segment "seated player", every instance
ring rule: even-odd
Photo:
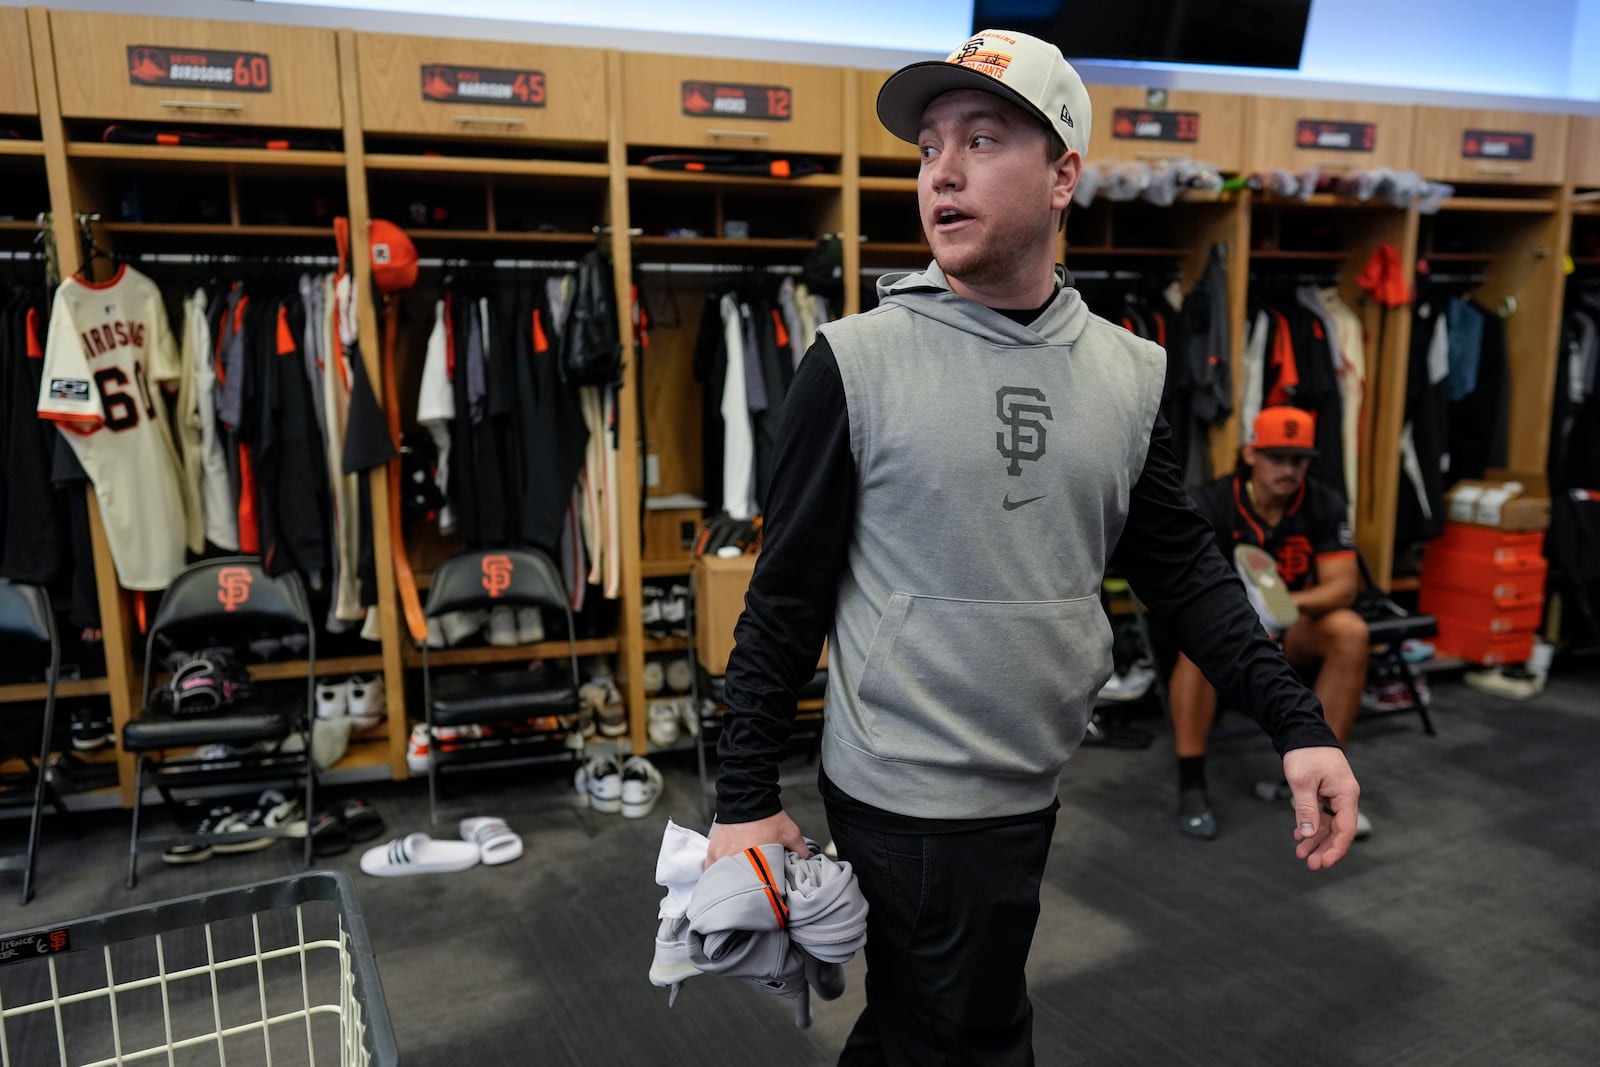
[[[1237,470],[1194,491],[1195,508],[1212,523],[1224,555],[1237,561],[1268,629],[1281,639],[1287,659],[1298,668],[1320,662],[1314,686],[1328,723],[1342,745],[1346,742],[1358,712],[1366,675],[1369,647],[1367,622],[1352,608],[1359,586],[1358,567],[1344,502],[1334,491],[1306,477],[1315,452],[1313,416],[1293,407],[1269,407],[1259,413]],[[1187,836],[1210,840],[1218,833],[1207,789],[1204,766],[1207,743],[1216,713],[1217,694],[1195,664],[1180,653],[1171,678],[1169,693],[1179,771],[1179,830]],[[1262,799],[1288,799],[1287,786],[1271,781],[1256,787]],[[1276,564],[1276,574],[1249,561],[1266,559],[1254,549],[1264,550]],[[1370,823],[1363,812],[1358,819],[1358,837],[1371,832]]]

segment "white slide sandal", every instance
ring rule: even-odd
[[[474,817],[461,820],[460,836],[479,850],[481,862],[485,865],[498,865],[513,861],[523,855],[524,847],[521,838],[509,829],[504,820],[496,817]]]
[[[419,831],[369,849],[361,857],[360,866],[362,871],[373,876],[387,877],[434,873],[455,873],[478,865],[480,855],[478,846],[467,842],[434,839]]]

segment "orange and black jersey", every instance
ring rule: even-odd
[[[1273,554],[1280,574],[1289,590],[1300,590],[1316,584],[1316,561],[1353,555],[1355,549],[1343,501],[1328,487],[1308,479],[1289,504],[1281,521],[1272,527],[1256,511],[1246,489],[1247,473],[1236,471],[1191,491],[1195,507],[1211,523],[1224,556],[1231,559],[1233,547],[1241,542],[1255,545]]]

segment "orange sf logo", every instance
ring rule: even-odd
[[[248,568],[240,567],[226,567],[218,570],[218,599],[228,613],[249,600],[252,575]]]
[[[490,598],[497,598],[510,586],[513,567],[512,561],[506,555],[489,555],[482,558],[482,583]]]

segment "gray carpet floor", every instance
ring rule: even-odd
[[[1311,875],[1293,860],[1288,807],[1254,800],[1249,785],[1275,772],[1265,739],[1233,730],[1213,747],[1210,784],[1224,833],[1210,844],[1177,835],[1172,745],[1163,732],[1148,750],[1083,749],[1070,764],[1029,972],[1040,1064],[1595,1064],[1600,1046],[1600,834],[1595,834],[1600,729],[1600,670],[1589,664],[1561,672],[1541,698],[1527,704],[1493,700],[1447,680],[1436,682],[1437,737],[1426,737],[1413,717],[1361,723],[1349,749],[1377,832],[1334,871]],[[325,862],[355,878],[403,1061],[408,1064],[805,1065],[832,1063],[862,1002],[859,962],[841,1001],[817,1004],[815,1026],[796,1032],[786,1005],[735,983],[696,979],[673,1007],[646,980],[658,897],[652,866],[666,817],[701,828],[692,754],[663,756],[668,792],[651,818],[579,817],[562,777],[536,769],[482,781],[481,808],[507,817],[527,843],[522,860],[454,875],[384,880],[359,874],[359,849]],[[52,822],[40,860],[40,896],[24,910],[15,904],[13,879],[0,880],[0,929],[20,929],[301,870],[289,844],[178,869],[146,855],[138,889],[121,888],[127,817],[120,812]],[[418,782],[364,789],[395,834],[427,828],[426,789]],[[796,762],[788,808],[809,834],[827,835],[810,769]],[[53,1048],[11,1062],[56,1063]],[[179,1063],[217,1062],[202,1049]],[[254,1062],[246,1050],[227,1062]]]

